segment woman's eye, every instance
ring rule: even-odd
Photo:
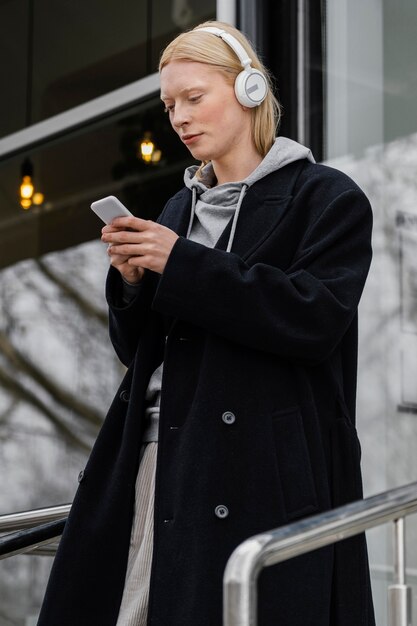
[[[189,101],[193,103],[194,103],[198,102],[201,98],[202,96],[200,95],[196,95],[198,96],[193,96],[189,98]]]
[[[166,113],[169,113],[173,111],[174,107],[174,105],[166,105],[164,109],[165,114]]]

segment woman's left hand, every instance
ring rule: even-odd
[[[111,224],[106,226],[102,230],[101,240],[109,244],[109,254],[127,256],[129,265],[151,270],[160,274],[164,271],[167,260],[175,243],[179,237],[174,231],[153,221],[134,217],[121,217],[113,220]]]

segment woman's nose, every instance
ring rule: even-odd
[[[185,124],[189,122],[189,115],[187,107],[181,106],[176,106],[173,113],[172,122],[174,127],[179,128],[181,127]]]

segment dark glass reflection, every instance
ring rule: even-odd
[[[73,3],[63,0],[36,0],[34,4],[33,45],[32,114],[31,124],[94,98],[140,78],[146,74],[147,24],[147,2],[134,0],[108,0],[104,2],[97,0],[90,0],[80,3]]]
[[[15,0],[11,2],[0,2],[0,82],[1,88],[0,109],[0,137],[16,131],[26,125],[30,104],[27,100],[28,66],[29,23],[28,6],[28,0]]]
[[[164,47],[180,32],[191,28],[206,20],[215,19],[216,13],[216,2],[212,0],[160,0],[156,3],[151,3],[152,16],[151,21],[152,26],[151,49],[151,67],[149,71],[153,72],[157,71],[160,55]]]
[[[93,99],[157,71],[158,61],[162,50],[175,35],[205,20],[215,18],[216,1],[194,0],[161,0],[157,3],[134,0],[109,0],[104,3],[99,0],[87,0],[82,3],[72,3],[65,0],[11,0],[0,4],[1,41],[0,72],[1,85],[7,86],[0,103],[0,137],[16,131]]]
[[[63,249],[99,237],[102,224],[89,208],[92,201],[110,194],[116,195],[135,214],[148,219],[156,219],[168,198],[181,187],[184,168],[193,161],[188,151],[172,130],[159,98],[155,97],[123,113],[31,153],[16,157],[0,166],[0,267],[4,267],[25,258],[36,257],[51,251]],[[23,211],[18,198],[22,163],[28,156],[33,166],[33,183],[36,191],[41,191],[45,196],[44,205]],[[161,151],[161,160],[156,163],[146,163],[138,156],[140,141],[149,131],[156,147]]]

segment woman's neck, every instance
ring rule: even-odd
[[[263,160],[263,158],[255,149],[248,154],[242,155],[239,159],[235,159],[227,163],[216,161],[212,161],[213,168],[217,181],[217,186],[229,182],[237,182],[243,180],[249,176]]]

